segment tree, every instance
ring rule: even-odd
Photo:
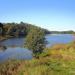
[[[43,52],[44,49],[46,44],[45,41],[46,43],[45,38],[45,32],[39,28],[35,28],[31,29],[31,30],[27,36],[26,39],[25,43],[26,41],[25,46],[25,47],[29,49],[30,50],[32,50],[35,57],[36,57]]]
[[[4,24],[0,23],[0,35],[3,35],[3,25]]]

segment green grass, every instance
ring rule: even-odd
[[[0,75],[75,75],[75,42],[71,42],[73,43],[57,45],[50,48],[46,48],[44,53],[41,54],[39,59],[33,58],[32,60],[16,61],[18,60],[10,61],[6,62],[2,64],[0,64]]]

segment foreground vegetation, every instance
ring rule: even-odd
[[[30,50],[32,50],[33,54],[33,56],[39,58],[39,56],[43,51],[46,46],[46,42],[45,35],[44,31],[43,31],[38,28],[39,29],[34,28],[36,29],[32,29],[27,36],[25,42],[25,47],[29,49]]]
[[[42,54],[40,54],[40,58],[38,59],[34,58],[31,60],[19,60],[21,61],[15,60],[10,61],[0,64],[0,75],[75,75],[75,42],[71,42],[73,43],[65,44],[59,44],[54,46],[50,48],[46,48]]]
[[[4,37],[6,37],[3,39],[7,38],[14,37],[12,38],[17,37],[25,36],[26,38],[25,43],[25,47],[28,48],[28,49],[33,51],[34,58],[31,60],[9,60],[6,62],[4,62],[0,63],[0,75],[75,75],[75,42],[74,42],[67,44],[61,44],[55,45],[49,48],[46,48],[46,44],[47,42],[45,38],[45,35],[49,32],[43,29],[41,29],[38,27],[27,24],[21,22],[20,24],[14,24],[14,23],[12,24],[10,23],[4,26],[2,24],[2,28],[4,29],[0,29],[1,30],[0,35],[1,33],[0,39]]]

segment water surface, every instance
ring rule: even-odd
[[[75,36],[71,34],[51,34],[53,35],[48,35],[47,34],[46,39],[48,42],[47,46],[51,46],[55,44],[65,44],[71,42],[75,40]]]
[[[11,48],[12,47],[8,48],[4,51],[0,51],[0,61],[5,61],[6,60],[13,59],[26,60],[24,59],[28,60],[26,59],[32,59],[32,52],[30,50],[23,48],[19,47]]]
[[[6,40],[2,42],[0,42],[0,44],[1,44],[8,47],[7,48],[5,51],[1,51],[0,49],[0,61],[2,61],[10,59],[15,59],[26,60],[24,59],[28,60],[26,59],[32,59],[32,52],[31,51],[21,47],[23,46],[25,42],[25,38],[13,38],[11,39]],[[45,37],[48,42],[47,47],[48,45],[48,47],[53,45],[56,44],[64,43],[68,43],[75,40],[75,36],[70,34],[53,34],[51,35],[46,35],[46,37]]]

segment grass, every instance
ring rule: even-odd
[[[44,52],[44,53],[41,54],[39,59],[34,58],[31,60],[25,60],[27,61],[23,60],[22,61],[14,60],[10,61],[0,64],[0,75],[75,75],[75,42],[71,42],[73,43],[65,44],[59,44],[54,46],[50,48],[46,48]]]

